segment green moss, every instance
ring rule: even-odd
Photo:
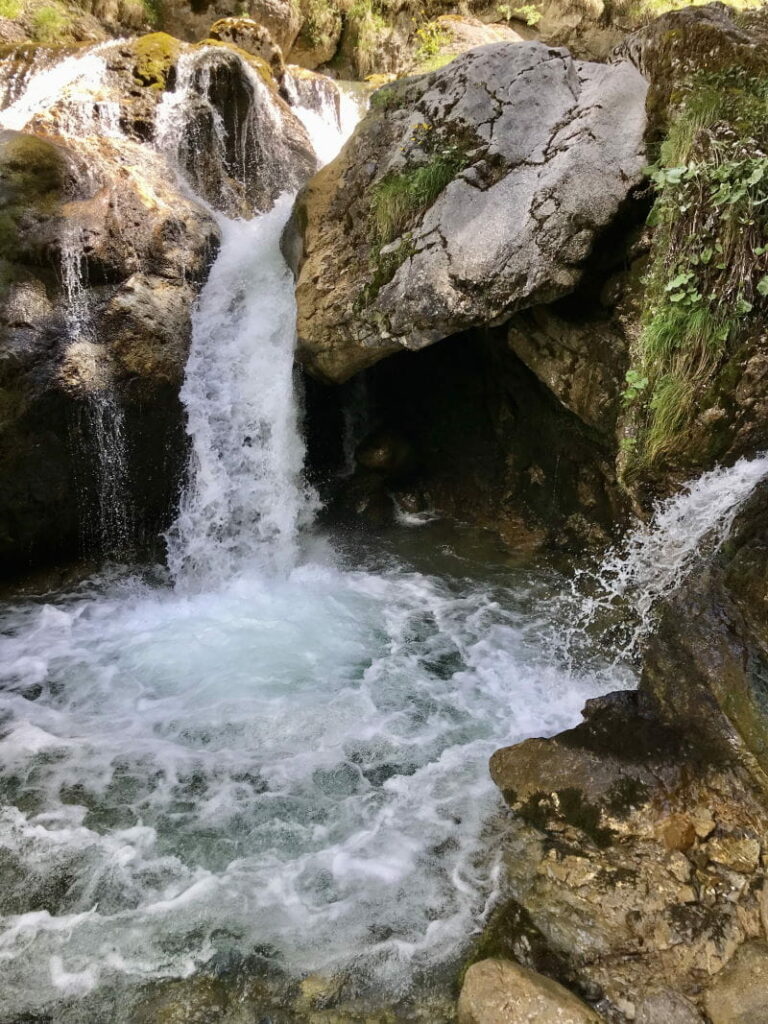
[[[10,19],[15,19],[19,17],[23,9],[23,4],[22,0],[0,0],[0,17]]]
[[[648,382],[642,393],[633,395],[641,404],[637,445],[630,458],[630,471],[649,467],[678,450],[716,375],[768,312],[766,277],[768,266],[768,75],[755,75],[743,67],[693,74],[681,89],[653,175],[659,194],[650,220],[655,229],[651,262],[646,282],[646,313],[638,343],[634,347],[632,373]]]
[[[448,184],[465,165],[459,153],[437,153],[424,165],[405,169],[400,172],[389,174],[375,185],[372,192],[371,210],[374,238],[381,247],[392,241],[429,208]]]
[[[139,37],[133,45],[135,55],[134,76],[138,82],[153,89],[162,90],[166,88],[170,70],[177,61],[182,45],[178,40],[165,33],[158,32]]]
[[[62,36],[67,33],[71,25],[71,17],[64,5],[54,4],[50,4],[34,9],[30,15],[32,37],[38,42],[49,43],[60,41]]]

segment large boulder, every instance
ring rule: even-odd
[[[297,287],[299,356],[315,374],[338,382],[400,348],[416,349],[473,326],[500,323],[515,312],[568,294],[577,286],[601,233],[610,225],[642,177],[645,81],[630,63],[608,66],[575,62],[567,52],[532,43],[498,43],[471,50],[439,71],[388,85],[373,97],[372,109],[336,162],[316,175],[298,202],[296,221],[303,241],[303,259]]]

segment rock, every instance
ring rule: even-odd
[[[592,320],[576,317],[569,319],[557,314],[551,307],[541,306],[514,316],[509,323],[507,337],[509,346],[564,405],[589,426],[610,435],[615,431],[627,354],[627,344],[620,330],[609,319]]]
[[[715,863],[740,873],[753,874],[759,863],[761,848],[760,842],[753,838],[733,836],[718,836],[709,840],[703,848],[708,858]]]
[[[288,0],[250,0],[248,7],[248,18],[263,26],[285,55],[289,53],[299,32],[301,21],[298,5]]]
[[[409,73],[422,74],[442,66],[460,54],[476,47],[498,42],[522,42],[524,38],[509,25],[497,23],[487,24],[477,18],[466,15],[454,14],[445,14],[436,18],[420,30],[422,36],[417,35],[413,62]],[[426,35],[427,44],[418,45],[419,38],[424,39]]]
[[[671,816],[661,823],[659,830],[660,836],[667,850],[684,852],[690,850],[696,839],[696,832],[693,822],[685,815],[676,814]]]
[[[755,74],[765,74],[768,69],[768,19],[738,19],[734,10],[722,3],[717,2],[699,6],[689,6],[679,10],[670,11],[633,32],[614,50],[613,59],[620,61],[629,60],[644,74],[651,84],[648,96],[649,128],[654,139],[663,133],[676,88],[684,78],[694,71],[716,71],[731,67],[744,68]]]
[[[314,3],[310,0],[300,0],[299,6],[301,14],[301,27],[286,57],[290,63],[314,70],[332,59],[336,53],[341,37],[343,24],[340,10],[332,3]]]
[[[704,1004],[712,1024],[757,1024],[768,1019],[768,945],[763,941],[752,941],[743,944],[728,964],[718,974],[704,995]]]
[[[191,42],[206,38],[209,26],[218,19],[247,19],[264,28],[276,45],[287,55],[292,46],[301,25],[301,16],[297,5],[287,0],[214,0],[209,4],[191,3],[187,0],[165,0],[159,11],[158,27],[181,40]]]
[[[285,69],[282,52],[266,28],[251,18],[230,18],[219,19],[210,28],[207,38],[230,43],[242,50],[265,61],[275,77],[281,77]]]
[[[506,960],[490,959],[473,964],[467,971],[458,1004],[457,1024],[555,1024],[600,1024],[601,1018],[585,1004],[561,985],[524,967]]]
[[[691,1002],[683,996],[668,989],[663,989],[644,996],[637,1008],[635,1024],[703,1024],[703,1019]]]
[[[660,609],[658,624],[648,646],[641,685],[660,719],[685,730],[702,748],[709,744],[714,758],[755,760],[765,772],[768,768],[768,724],[765,707],[765,681],[768,668],[768,524],[765,513],[768,484],[760,483],[737,519],[728,542],[707,568],[696,574]],[[706,836],[714,827],[711,814],[705,811],[697,822],[699,835]]]
[[[337,382],[402,347],[416,349],[475,325],[500,322],[516,311],[566,295],[578,285],[598,234],[609,225],[642,176],[645,83],[629,64],[610,67],[574,62],[567,52],[532,43],[499,43],[471,50],[440,71],[388,85],[373,97],[373,108],[337,160],[315,177],[299,200],[296,220],[303,238],[303,263],[297,284],[299,356],[313,373]],[[612,129],[618,120],[625,126],[621,134]]]

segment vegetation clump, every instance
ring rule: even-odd
[[[761,328],[768,305],[768,75],[754,75],[744,68],[733,67],[722,71],[704,71],[691,75],[683,86],[656,164],[650,170],[658,195],[650,220],[655,229],[646,290],[646,312],[623,397],[626,404],[640,403],[637,442],[631,449],[635,468],[651,465],[678,447],[705,393],[722,367],[746,339]]]
[[[447,140],[442,131],[423,121],[413,129],[410,144],[425,159],[413,165],[388,173],[373,187],[371,199],[372,241],[380,247],[386,246],[425,213],[453,178],[469,164],[468,151],[456,141]]]

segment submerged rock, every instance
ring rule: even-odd
[[[577,286],[598,236],[610,224],[642,176],[645,80],[629,63],[609,67],[575,62],[567,52],[532,43],[496,44],[471,50],[440,71],[385,87],[373,97],[372,109],[338,159],[314,178],[300,199],[296,219],[303,238],[303,261],[297,285],[299,355],[312,372],[337,382],[402,347],[417,349],[471,326],[501,322],[515,311],[566,295]]]

